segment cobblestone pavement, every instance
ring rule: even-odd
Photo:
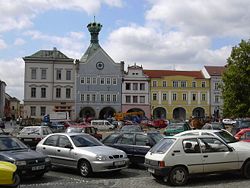
[[[143,169],[133,168],[124,169],[119,173],[99,173],[90,178],[84,178],[79,175],[77,171],[63,168],[59,168],[49,172],[41,179],[24,179],[21,184],[20,188],[70,188],[78,188],[82,187],[87,188],[164,188],[169,187],[169,185],[163,182],[159,182],[154,179],[147,171]],[[242,178],[239,174],[228,174],[230,173],[222,175],[213,175],[197,177],[194,177],[190,179],[186,187],[209,188],[235,188],[239,187],[242,188],[249,187],[250,181]]]

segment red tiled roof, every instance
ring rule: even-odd
[[[199,79],[203,79],[204,77],[201,71],[184,71],[168,70],[142,70],[145,72],[143,73],[147,75],[151,78],[159,78],[165,76],[186,76],[193,77]]]
[[[221,76],[225,69],[225,67],[223,66],[205,66],[205,68],[211,77],[212,76]]]

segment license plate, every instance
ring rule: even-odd
[[[32,167],[32,171],[34,171],[41,170],[45,168],[45,165],[40,165],[42,166],[36,166]]]
[[[114,166],[120,166],[125,165],[125,161],[116,161],[115,163],[114,161]]]
[[[148,172],[153,173],[155,172],[155,170],[150,168],[148,168]]]
[[[32,141],[32,139],[22,139],[25,141]]]

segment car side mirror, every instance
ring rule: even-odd
[[[234,148],[233,147],[229,147],[229,151],[232,152],[234,151]]]
[[[70,144],[68,144],[64,146],[64,148],[73,149],[72,145]]]
[[[146,146],[152,147],[152,143],[151,145],[149,141],[148,143],[147,141]]]
[[[235,138],[238,142],[240,139],[239,137],[235,137]]]

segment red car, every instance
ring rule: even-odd
[[[97,133],[97,128],[93,127],[95,126],[87,125],[79,124],[77,125],[78,124],[70,126],[66,129],[66,131],[64,132],[69,133],[82,133],[80,132],[86,133],[91,135],[99,140],[103,139],[102,138],[102,134]]]
[[[146,125],[150,127],[159,128],[166,128],[168,124],[168,120],[158,119],[156,120],[148,120],[147,122],[145,121],[141,124]]]
[[[250,142],[250,128],[244,128],[246,129],[241,129],[235,136],[236,139],[240,141],[249,142]]]

